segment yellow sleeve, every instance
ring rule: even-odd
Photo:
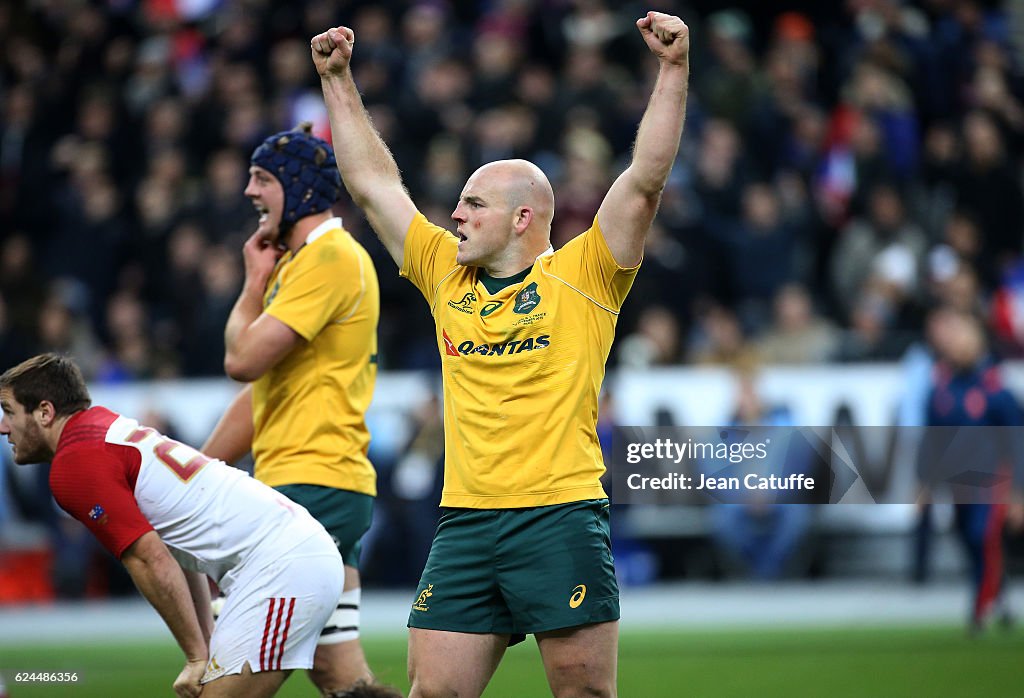
[[[433,306],[436,289],[445,276],[458,266],[455,260],[458,250],[458,239],[445,229],[430,223],[421,213],[417,212],[407,232],[404,246],[403,265],[400,271],[400,275],[409,279],[420,291],[429,303]]]
[[[616,312],[620,309],[632,285],[641,264],[629,268],[618,265],[608,247],[596,215],[593,224],[589,229],[571,240],[555,253],[551,266],[552,273],[600,304]]]
[[[266,313],[284,323],[308,341],[312,341],[329,322],[346,316],[364,294],[365,281],[361,262],[338,245],[327,243],[313,245],[302,250],[287,268],[277,292],[265,309]]]

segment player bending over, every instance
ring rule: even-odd
[[[326,530],[302,507],[238,470],[105,408],[94,407],[79,368],[68,358],[46,353],[23,362],[0,375],[0,433],[7,436],[17,464],[51,462],[50,486],[57,504],[82,523],[123,563],[139,589],[163,618],[187,658],[173,686],[178,697],[261,698],[274,695],[292,669],[311,669],[317,640],[344,586],[342,559]],[[209,590],[204,574],[213,579],[227,596],[216,626],[212,625]]]

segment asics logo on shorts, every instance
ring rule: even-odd
[[[586,586],[581,584],[575,587],[569,601],[569,606],[574,609],[580,606],[585,598],[586,594]]]

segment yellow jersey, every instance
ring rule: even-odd
[[[492,294],[486,289],[480,268],[456,264],[458,238],[417,214],[407,233],[402,274],[418,287],[430,304],[443,371],[445,444],[446,449],[442,506],[484,509],[531,507],[606,497],[599,479],[605,470],[596,430],[599,393],[618,315],[638,268],[623,268],[615,262],[595,217],[592,227],[554,253],[550,249],[512,283]]]
[[[367,456],[369,435],[364,416],[371,402],[377,370],[377,328],[379,316],[379,285],[374,267],[366,250],[342,227],[340,219],[332,218],[313,230],[297,253],[287,252],[276,265],[264,297],[264,311],[306,339],[253,384],[253,401],[255,478],[269,485],[311,484],[376,495],[376,473]]]

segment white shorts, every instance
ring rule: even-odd
[[[233,584],[214,628],[210,643],[210,658],[201,683],[207,683],[223,676],[241,673],[246,662],[253,672],[312,668],[314,654],[320,633],[334,610],[344,585],[344,569],[340,555],[327,534],[316,535],[291,549],[248,579],[243,576]]]

